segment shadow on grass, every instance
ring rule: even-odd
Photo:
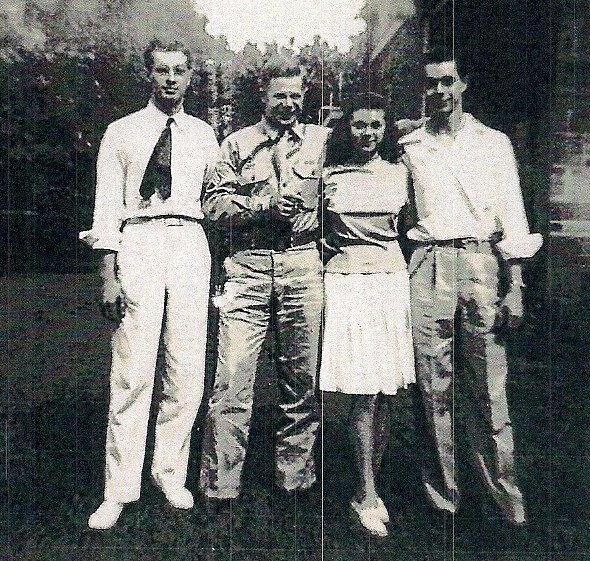
[[[350,516],[348,503],[357,485],[347,425],[348,400],[343,396],[323,395],[323,431],[316,451],[321,479],[308,497],[289,498],[274,489],[273,434],[279,421],[272,406],[274,391],[268,369],[268,350],[264,356],[244,478],[244,495],[228,510],[213,515],[202,498],[190,512],[175,511],[149,482],[148,469],[152,451],[153,425],[150,430],[141,500],[126,507],[118,525],[108,532],[89,531],[85,521],[102,499],[104,444],[108,392],[109,326],[100,319],[92,297],[96,281],[93,276],[51,277],[15,282],[7,308],[9,321],[2,328],[8,376],[4,380],[2,436],[6,486],[1,487],[0,560],[205,560],[384,560],[545,561],[551,559],[582,561],[590,549],[588,505],[589,384],[586,334],[568,324],[563,315],[551,331],[546,326],[526,327],[512,338],[512,369],[509,390],[518,456],[519,473],[530,513],[530,525],[525,531],[507,527],[484,494],[474,474],[461,464],[460,476],[467,491],[455,520],[429,509],[423,496],[418,469],[418,448],[408,391],[395,398],[391,426],[391,440],[382,465],[379,484],[392,518],[388,540],[374,540],[363,534]],[[193,433],[188,486],[196,493],[201,434],[198,423]],[[208,355],[209,384],[216,351],[211,345]]]

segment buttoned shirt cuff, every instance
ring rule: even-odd
[[[79,233],[79,240],[95,250],[103,250],[117,252],[119,248],[121,236],[118,232],[117,235],[100,235],[91,229],[87,231],[83,231]]]
[[[496,244],[496,247],[505,260],[514,259],[523,259],[533,257],[541,247],[543,243],[543,239],[542,234],[534,233],[521,236],[509,237],[505,238]]]
[[[239,217],[246,218],[251,217],[255,213],[269,210],[271,203],[271,195],[255,195],[251,196],[232,194],[227,194],[204,204],[205,210],[211,220],[216,221],[222,218],[233,217]]]
[[[443,218],[438,215],[430,215],[418,221],[418,224],[407,233],[407,238],[420,242],[427,242],[437,240],[448,240],[446,239],[473,237],[473,234],[466,229],[461,222],[447,219],[448,217]]]

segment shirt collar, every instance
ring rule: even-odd
[[[455,141],[460,139],[471,134],[474,125],[476,121],[471,114],[463,112],[463,121],[461,126],[455,133],[453,137]],[[438,144],[437,135],[431,133],[426,130],[426,127],[424,127],[425,138],[433,141]]]
[[[155,105],[154,101],[150,99],[147,105],[146,110],[153,121],[162,129],[165,125],[169,117],[173,118],[176,126],[177,126],[182,133],[186,126],[189,117],[185,112],[182,105],[177,112],[172,115],[167,114],[162,111]]]
[[[258,125],[261,133],[267,137],[272,140],[276,140],[280,132],[278,128],[272,126],[266,118],[267,117],[262,117],[262,118]],[[293,136],[295,136],[297,141],[302,141],[304,134],[304,125],[298,122],[295,122],[294,126],[287,128]]]
[[[427,147],[433,149],[441,148],[444,145],[437,139],[437,135],[428,132],[424,124],[422,126],[401,138],[399,142],[403,145],[422,144]],[[475,128],[479,122],[469,113],[463,112],[464,124],[455,134],[454,139],[456,141],[462,140],[472,134]]]

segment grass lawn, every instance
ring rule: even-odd
[[[574,306],[552,309],[553,320],[543,308],[511,340],[512,369],[509,390],[518,455],[519,474],[529,507],[530,523],[526,529],[514,529],[504,524],[468,469],[461,474],[468,489],[460,512],[453,520],[429,509],[420,486],[416,437],[413,426],[410,391],[396,397],[392,422],[392,438],[379,476],[382,495],[393,517],[388,540],[371,540],[351,520],[347,506],[356,484],[346,423],[347,399],[327,395],[323,401],[323,433],[317,453],[324,466],[322,480],[307,499],[286,499],[273,490],[272,387],[269,376],[261,377],[246,471],[244,496],[228,510],[212,515],[201,498],[190,512],[174,511],[151,484],[146,470],[141,501],[126,507],[118,525],[109,532],[89,531],[85,520],[102,499],[103,446],[107,407],[110,326],[100,317],[95,301],[98,279],[91,275],[35,275],[0,279],[0,335],[2,484],[0,490],[0,561],[64,561],[185,560],[236,561],[378,560],[413,561],[590,561],[589,466],[588,316],[590,294],[579,296]],[[201,431],[195,430],[187,484],[195,493]],[[209,355],[209,370],[213,365],[213,347]],[[268,359],[261,368],[268,371]]]

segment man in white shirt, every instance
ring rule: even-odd
[[[98,157],[95,207],[92,230],[80,233],[81,240],[103,253],[101,271],[103,282],[102,306],[104,315],[118,323],[112,342],[111,390],[107,433],[104,501],[89,518],[88,525],[95,529],[108,529],[116,523],[125,504],[139,499],[147,429],[158,348],[163,323],[166,355],[166,370],[163,382],[164,396],[159,406],[155,435],[155,448],[151,471],[154,480],[174,507],[185,509],[193,507],[193,496],[185,487],[191,430],[203,395],[210,268],[209,247],[202,227],[201,192],[206,178],[215,165],[219,149],[214,132],[208,124],[183,112],[183,102],[192,72],[191,54],[178,43],[167,45],[153,41],[145,52],[145,61],[152,87],[152,97],[146,107],[110,124],[102,140]]]
[[[507,366],[503,330],[517,325],[522,313],[522,292],[521,260],[533,256],[542,244],[541,235],[529,233],[513,149],[507,136],[482,124],[462,109],[462,96],[467,86],[458,73],[456,60],[445,60],[426,65],[426,123],[400,139],[404,152],[404,160],[412,174],[417,223],[407,234],[416,244],[410,263],[413,316],[418,378],[426,413],[428,428],[436,450],[436,461],[424,468],[424,484],[429,499],[438,509],[455,513],[460,498],[455,469],[454,422],[455,405],[461,408],[460,415],[465,421],[470,443],[470,452],[486,486],[509,522],[518,526],[526,521],[522,494],[518,487],[515,474],[513,437],[506,396]],[[461,377],[456,377],[456,359],[461,359]],[[506,287],[502,288],[501,278],[506,278]]]

